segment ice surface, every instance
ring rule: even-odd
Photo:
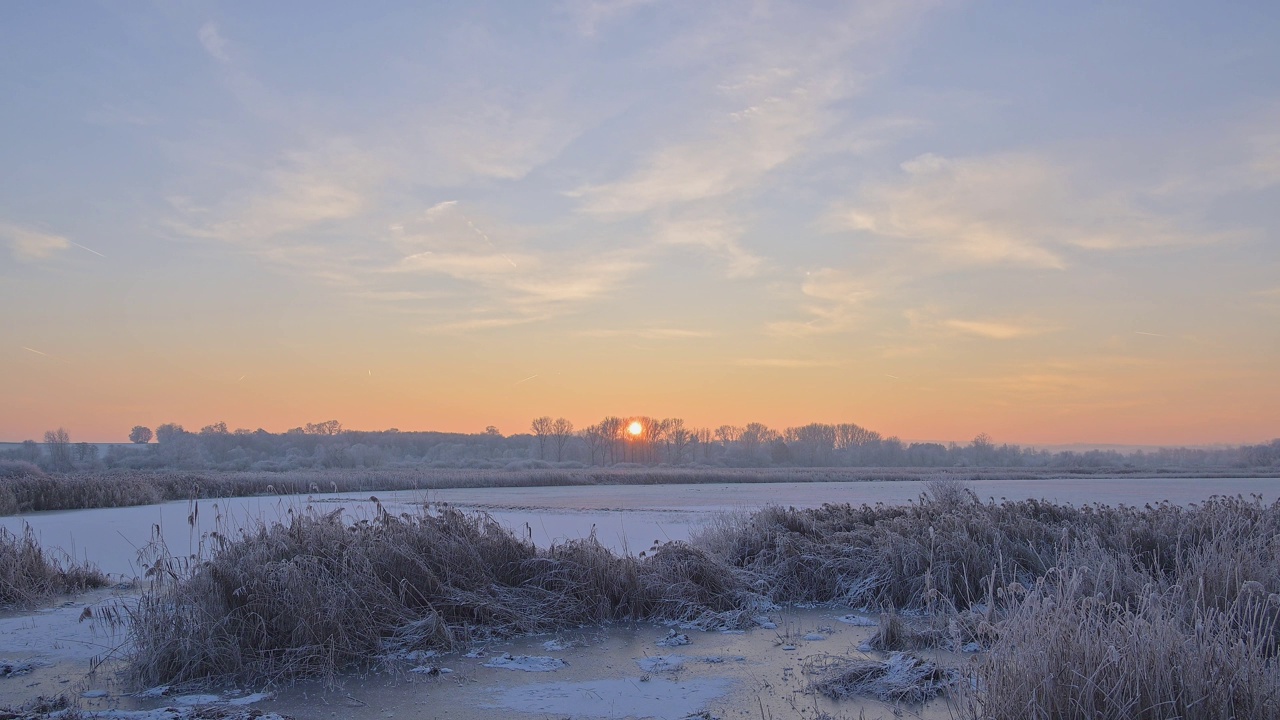
[[[640,682],[630,679],[608,679],[579,682],[540,683],[499,690],[493,694],[490,707],[510,709],[525,713],[578,718],[613,718],[630,717],[678,720],[700,712],[710,702],[724,695],[733,684],[725,678],[699,678],[680,682],[662,679]]]

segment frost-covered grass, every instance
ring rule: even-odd
[[[73,593],[104,586],[109,582],[106,576],[91,566],[53,557],[40,546],[31,530],[28,526],[20,537],[0,527],[0,607],[33,607],[56,595]]]
[[[822,655],[806,659],[803,668],[804,673],[812,678],[808,689],[836,700],[843,700],[855,697],[871,697],[884,701],[918,704],[941,694],[957,682],[959,675],[958,671],[941,667],[935,663],[907,653],[892,653],[885,660],[833,655]]]
[[[982,650],[953,691],[956,711],[968,718],[1153,718],[1280,717],[1280,503],[1219,497],[1189,508],[1165,503],[1141,508],[1059,505],[1037,501],[983,503],[955,484],[933,482],[918,502],[905,506],[828,506],[806,510],[775,508],[724,518],[688,543],[668,543],[636,557],[617,556],[590,538],[538,550],[481,514],[387,515],[350,525],[335,515],[299,515],[286,525],[263,527],[239,539],[215,538],[218,551],[144,600],[136,620],[135,675],[150,684],[236,677],[273,680],[327,674],[392,653],[417,649],[454,649],[475,639],[629,619],[669,619],[712,625],[743,626],[766,602],[828,603],[884,611],[874,645],[886,651],[929,645]],[[881,678],[906,678],[904,654],[893,667],[819,668],[835,679],[824,692],[878,693]],[[931,683],[947,684],[931,671],[920,675]]]
[[[617,556],[592,538],[540,548],[511,534],[488,517],[445,509],[437,515],[379,515],[376,520],[345,524],[339,513],[299,515],[286,525],[263,526],[235,541],[220,539],[221,549],[186,573],[169,574],[170,568],[160,564],[152,576],[177,578],[143,600],[131,626],[138,646],[132,663],[138,680],[148,685],[227,678],[278,680],[305,675],[329,676],[349,665],[368,662],[388,653],[456,649],[480,638],[546,631],[618,620],[672,620],[712,626],[744,626],[760,603],[734,572],[699,549],[678,542],[660,546],[642,558]]]

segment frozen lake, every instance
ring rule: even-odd
[[[902,504],[916,499],[923,490],[923,483],[912,481],[658,485],[617,485],[520,488],[489,488],[376,493],[384,508],[390,513],[412,512],[425,503],[447,503],[462,510],[483,510],[520,535],[531,537],[538,545],[585,537],[594,530],[599,540],[616,551],[638,553],[657,541],[682,540],[717,513],[751,510],[770,505],[816,507],[826,503]],[[137,555],[158,530],[172,554],[194,554],[203,535],[213,530],[231,534],[240,528],[286,520],[291,512],[303,512],[309,507],[323,513],[341,507],[352,517],[374,517],[375,507],[367,495],[323,494],[312,496],[283,496],[203,500],[196,506],[184,500],[149,506],[50,512],[0,518],[0,525],[18,534],[27,522],[45,547],[60,548],[79,559],[88,559],[109,573],[130,577],[142,574]],[[1202,501],[1213,495],[1260,495],[1267,503],[1277,499],[1280,478],[1152,478],[1083,477],[1062,479],[980,480],[965,483],[983,500],[1038,498],[1056,502],[1142,505],[1163,500],[1183,505]]]

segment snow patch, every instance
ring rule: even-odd
[[[527,672],[548,672],[557,670],[568,664],[564,660],[547,656],[513,656],[506,653],[485,663],[483,667],[517,670]]]
[[[636,660],[637,665],[645,672],[674,672],[682,669],[686,661],[691,659],[681,655],[667,655],[665,656],[656,656],[640,658]]]
[[[683,633],[678,633],[674,630],[670,630],[667,635],[655,642],[656,645],[662,647],[675,647],[687,645],[691,643],[689,636]]]
[[[21,661],[4,659],[0,659],[0,678],[5,678],[29,674],[37,667],[47,667],[51,664],[33,660],[27,660]]]
[[[869,627],[878,626],[879,623],[877,619],[857,614],[847,614],[836,618],[839,622],[854,626],[863,627]]]

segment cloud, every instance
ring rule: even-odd
[[[1073,249],[1100,251],[1188,243],[1195,239],[1175,229],[1169,220],[1141,209],[1125,192],[1084,192],[1073,185],[1073,169],[1032,154],[1010,154],[953,159],[926,153],[902,164],[903,177],[864,186],[857,199],[836,209],[834,216],[836,227],[912,243],[926,254],[949,263],[974,266],[989,265],[1058,269],[1067,267],[1066,251]]]
[[[1040,335],[1053,331],[1053,328],[1032,320],[1014,321],[1016,320],[972,319],[949,317],[940,317],[937,309],[908,309],[905,314],[912,328],[946,336],[955,336],[960,335],[995,340],[1009,340]]]
[[[594,37],[602,26],[614,23],[627,13],[638,7],[653,4],[656,0],[578,0],[567,3],[564,7],[574,21],[580,33],[586,37]]]
[[[732,277],[750,277],[756,275],[763,262],[762,258],[746,250],[739,242],[743,231],[742,225],[725,216],[721,215],[658,220],[653,225],[654,236],[659,244],[669,246],[690,246],[700,248],[715,256],[723,257],[727,264],[727,276]]]
[[[839,365],[837,361],[785,358],[743,358],[734,361],[733,365],[754,368],[804,369],[822,367],[835,367]]]
[[[0,222],[0,237],[7,238],[11,253],[19,261],[35,261],[49,258],[74,244],[65,237],[58,235],[36,231],[15,225]]]
[[[800,306],[801,311],[810,317],[805,320],[794,320],[774,322],[767,325],[767,330],[774,335],[798,336],[837,333],[851,329],[861,318],[860,309],[879,292],[867,281],[840,269],[825,268],[807,274],[801,286],[801,293],[805,297]]]
[[[230,58],[227,52],[227,42],[221,34],[217,24],[211,21],[201,26],[198,32],[198,39],[208,54],[220,62],[225,63],[230,63]]]
[[[413,277],[446,276],[469,286],[482,297],[482,307],[492,312],[516,313],[518,317],[547,317],[563,312],[571,306],[596,299],[621,286],[632,274],[645,266],[634,250],[616,251],[583,258],[572,250],[557,252],[520,248],[521,240],[529,232],[504,226],[491,234],[484,229],[497,224],[488,219],[472,216],[455,200],[435,204],[415,218],[395,224],[389,242],[410,253],[381,271]]]
[[[290,246],[294,252],[325,252],[329,247],[310,238],[319,228],[360,216],[371,209],[371,189],[385,174],[384,166],[376,157],[345,142],[334,140],[306,149],[284,153],[266,165],[246,169],[243,188],[211,207],[198,204],[184,196],[175,196],[169,201],[180,216],[170,225],[188,235],[237,244],[255,253],[280,256],[282,247]]]
[[[707,338],[715,335],[708,331],[660,327],[644,327],[642,328],[585,330],[577,334],[584,337],[607,338],[629,337],[650,340],[661,340]]]
[[[954,319],[947,319],[940,324],[945,327],[963,334],[984,338],[1000,340],[1005,340],[1041,334],[1047,331],[1043,328],[1020,325],[1004,322],[982,321]]]
[[[542,321],[551,318],[547,315],[523,315],[521,316],[495,317],[478,317],[424,326],[419,329],[423,334],[461,334],[481,330],[499,329]]]
[[[829,119],[824,106],[845,95],[840,81],[833,76],[815,78],[788,88],[768,88],[763,97],[751,98],[748,106],[720,116],[700,141],[675,144],[658,150],[629,176],[613,182],[586,186],[568,194],[582,201],[580,208],[583,212],[610,217],[625,217],[703,200],[720,198],[753,186],[766,174],[785,163],[804,149],[804,141],[826,126]]]

